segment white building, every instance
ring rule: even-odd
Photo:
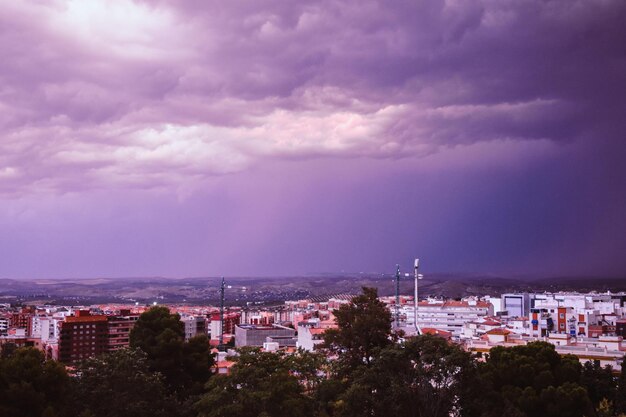
[[[485,317],[493,315],[493,305],[490,303],[473,299],[469,299],[461,301],[448,301],[433,299],[419,302],[418,309],[418,324],[420,328],[432,328],[451,332],[454,337],[460,337],[463,332],[464,325],[468,322],[480,322]],[[407,329],[410,329],[414,324],[414,306],[407,304],[402,307],[402,316],[406,318]]]
[[[507,313],[508,316],[513,317],[523,317],[528,315],[530,306],[530,298],[528,293],[514,294],[508,293],[510,294],[502,294],[501,298],[502,302],[502,311]]]
[[[548,337],[538,338],[518,335],[507,329],[495,329],[488,332],[484,338],[465,340],[465,348],[470,351],[488,353],[490,349],[496,346],[511,347],[525,345],[530,342],[540,340],[553,344],[557,353],[561,355],[575,355],[581,363],[594,362],[603,367],[609,365],[616,371],[621,371],[626,353],[626,347],[621,336],[601,336],[597,338],[575,338],[565,334],[552,334]]]
[[[6,334],[9,327],[9,319],[6,317],[0,317],[0,334]]]
[[[298,328],[297,343],[297,347],[300,347],[307,351],[314,351],[319,344],[323,343],[323,336],[326,330],[327,329],[316,327],[312,327],[304,325],[299,325]]]

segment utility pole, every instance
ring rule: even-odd
[[[395,285],[396,283],[395,296],[395,327],[399,329],[400,321],[400,294],[399,296],[400,288],[400,279],[401,279],[399,263],[396,266]]]
[[[220,325],[219,346],[218,350],[223,351],[224,349],[223,339],[224,331],[224,311],[225,289],[225,280],[222,276],[220,291]]]
[[[419,263],[419,259],[416,257],[414,264],[414,275],[415,279],[414,298],[414,325],[417,335],[421,334],[421,330],[418,324],[418,308],[419,304],[418,297],[418,280],[423,278],[423,274],[418,274]]]

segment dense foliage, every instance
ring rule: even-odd
[[[258,349],[244,348],[236,359],[236,363],[231,370],[230,375],[221,375],[213,377],[207,385],[207,392],[196,405],[201,417],[228,417],[232,416],[249,417],[263,416],[282,417],[304,417],[313,415],[315,406],[312,396],[307,394],[307,388],[314,388],[318,383],[317,365],[321,363],[320,358],[302,351],[294,355],[262,352]]]
[[[512,416],[517,417],[612,417],[626,414],[626,376],[592,363],[581,365],[575,356],[559,356],[552,345],[541,342],[510,348],[497,347],[480,359],[439,337],[424,335],[404,340],[392,332],[389,311],[378,301],[375,289],[364,289],[364,293],[337,311],[338,329],[327,332],[322,354],[299,351],[293,354],[264,352],[255,348],[241,348],[229,375],[211,375],[213,360],[206,337],[184,342],[181,319],[162,307],[153,308],[141,316],[132,334],[132,347],[84,361],[68,372],[60,363],[45,360],[41,352],[31,348],[14,349],[9,345],[3,347],[0,357],[0,417],[139,417],[143,416],[202,417],[348,417],[352,416],[407,417],[465,416],[470,417]],[[328,362],[325,353],[333,358]]]
[[[66,415],[69,409],[68,404],[70,400],[70,380],[64,366],[57,362],[44,360],[44,356],[40,351],[30,348],[13,350],[12,349],[0,358],[0,417],[36,417],[40,416],[49,417]]]
[[[130,347],[140,349],[147,354],[147,363],[152,371],[162,374],[170,391],[174,392],[181,400],[202,392],[203,386],[209,378],[211,368],[213,364],[213,357],[210,351],[207,336],[197,336],[185,343],[184,336],[184,326],[178,314],[171,314],[167,307],[158,306],[150,309],[141,315],[130,333]]]
[[[73,372],[76,377],[75,394],[80,400],[76,405],[76,414],[82,416],[105,417],[114,417],[126,415],[137,417],[168,417],[176,412],[175,401],[169,396],[161,374],[150,372],[145,352],[137,349],[123,349],[118,351],[87,360],[80,364]]]
[[[378,299],[376,288],[364,288],[362,294],[353,298],[350,304],[341,306],[335,313],[338,329],[329,329],[325,334],[325,347],[331,353],[337,355],[333,366],[338,377],[351,377],[366,368],[370,367],[379,355],[382,349],[392,344],[391,325],[392,321],[390,313],[386,306]]]

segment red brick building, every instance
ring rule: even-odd
[[[78,311],[75,316],[68,317],[61,324],[60,331],[58,360],[66,364],[72,364],[77,361],[98,355],[108,351],[109,343],[108,321],[106,316],[102,315],[92,315],[87,311]]]
[[[224,334],[234,334],[236,325],[240,324],[241,320],[241,314],[234,312],[224,313]],[[220,316],[219,312],[210,315],[210,328],[212,332],[211,338],[216,339],[220,333]]]
[[[35,312],[33,308],[25,307],[27,308],[22,308],[20,312],[15,312],[10,314],[9,321],[9,325],[10,327],[26,329],[26,335],[28,338],[31,334],[31,319]]]

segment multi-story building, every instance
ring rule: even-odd
[[[451,332],[454,337],[459,337],[463,331],[464,325],[468,322],[480,321],[485,317],[493,315],[493,307],[490,303],[483,301],[471,299],[460,301],[429,299],[425,301],[420,301],[418,306],[417,323],[420,328],[432,328]],[[407,304],[402,307],[402,316],[406,318],[407,330],[414,326],[414,308],[412,304]]]
[[[106,316],[107,320],[108,340],[107,347],[107,351],[110,352],[124,348],[129,346],[130,334],[131,331],[139,317],[139,314],[131,314],[129,310],[120,310],[120,314],[113,316]]]
[[[235,333],[235,326],[240,324],[241,318],[241,314],[237,312],[229,312],[224,314],[224,330],[223,334],[227,334],[231,335]],[[210,314],[210,322],[209,327],[210,335],[211,339],[218,339],[222,331],[221,327],[220,312]]]
[[[529,293],[523,293],[521,294],[502,294],[501,299],[502,300],[501,305],[502,311],[506,313],[509,317],[523,317],[528,315],[530,307],[531,307]]]
[[[322,344],[324,335],[327,329],[317,327],[303,326],[298,326],[297,346],[302,348],[307,351],[314,351],[318,345]]]
[[[9,323],[10,327],[17,328],[26,329],[26,336],[30,338],[31,332],[31,319],[35,312],[33,308],[29,307],[23,307],[20,311],[16,312],[12,312],[9,319]]]
[[[206,318],[203,316],[187,316],[180,319],[184,323],[185,331],[185,340],[188,340],[196,336],[201,335],[206,335]]]
[[[532,330],[531,335],[539,337],[552,333],[567,333],[573,336],[588,336],[600,334],[614,334],[616,323],[625,313],[622,299],[622,295],[602,294],[556,293],[546,293],[544,294],[532,294],[531,299],[532,309],[531,307]]]
[[[10,321],[8,317],[2,316],[0,316],[0,335],[6,335],[8,330]]]
[[[284,336],[294,337],[296,332],[295,329],[290,328],[278,325],[260,325],[240,324],[235,327],[235,347],[252,346],[262,347],[267,340],[267,337]]]
[[[241,323],[247,324],[258,325],[272,325],[275,321],[275,315],[273,311],[249,310],[243,310],[241,317]]]
[[[106,316],[102,315],[92,315],[86,310],[76,311],[76,316],[69,316],[61,323],[60,330],[60,336],[58,342],[58,360],[68,365],[80,360],[108,352],[109,342],[108,321]]]

